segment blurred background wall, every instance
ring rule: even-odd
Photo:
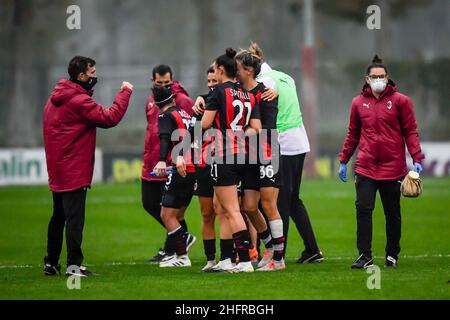
[[[53,1],[49,0],[1,0],[0,5],[0,148],[42,147],[42,132],[41,119],[43,107],[57,80],[67,76],[66,68],[69,60],[75,55],[85,55],[96,59],[99,79],[94,96],[96,100],[106,106],[110,105],[123,79],[132,82],[136,89],[124,121],[114,130],[98,130],[98,146],[106,150],[132,149],[139,153],[143,146],[146,122],[144,109],[150,90],[151,71],[154,65],[165,62],[173,67],[174,77],[183,83],[192,97],[206,91],[205,69],[227,47],[246,48],[252,40],[258,42],[264,51],[266,60],[275,68],[287,72],[296,79],[302,104],[301,86],[302,76],[301,54],[304,43],[303,22],[304,0],[150,0],[94,0]],[[392,78],[398,85],[400,91],[410,96],[414,103],[422,141],[448,141],[450,137],[450,0],[339,0],[315,0],[315,41],[318,106],[316,122],[318,138],[316,146],[320,153],[334,153],[340,148],[346,131],[349,107],[352,97],[358,94],[362,86],[365,67],[376,53],[381,54],[388,66]],[[371,4],[377,4],[382,8],[381,30],[369,30],[366,25],[366,8]],[[67,6],[77,4],[81,9],[81,30],[68,30],[66,26]],[[306,128],[313,125],[306,120]]]

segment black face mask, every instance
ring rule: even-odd
[[[95,77],[89,77],[88,81],[84,83],[84,88],[89,91],[93,89],[92,88],[96,85],[98,81],[97,77],[93,78]]]
[[[92,90],[92,88],[96,85],[98,81],[97,77],[89,77],[88,81],[87,82],[83,82],[78,80],[71,80],[74,82],[78,84],[84,88],[84,89],[88,91]]]

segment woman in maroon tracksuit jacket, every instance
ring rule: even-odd
[[[386,219],[386,230],[387,238],[385,267],[396,267],[400,250],[401,224],[400,195],[400,183],[407,173],[405,150],[405,143],[413,160],[415,171],[420,173],[422,169],[421,163],[424,158],[420,146],[416,120],[414,114],[413,105],[409,97],[397,92],[397,86],[389,79],[386,67],[376,55],[371,64],[367,69],[366,81],[361,94],[353,99],[351,107],[349,127],[343,148],[339,155],[341,164],[339,172],[341,180],[346,181],[346,165],[352,156],[356,148],[359,147],[355,165],[356,205],[357,215],[357,245],[360,255],[351,268],[366,268],[373,264],[371,248],[372,232],[372,214],[375,204],[376,192],[379,191]]]
[[[60,274],[59,260],[63,242],[64,227],[66,231],[67,257],[67,266],[74,266],[68,269],[67,273],[82,276],[87,276],[92,274],[81,266],[83,258],[81,246],[85,215],[86,192],[92,181],[94,168],[94,161],[96,138],[96,127],[107,128],[116,126],[122,119],[128,107],[133,88],[131,84],[124,82],[111,107],[107,109],[96,103],[92,97],[92,89],[97,79],[94,60],[78,56],[71,59],[68,70],[71,80],[65,79],[59,81],[46,104],[43,113],[43,131],[47,168],[49,179],[49,186],[53,194],[53,214],[48,226],[47,256],[43,259],[45,263],[44,270],[45,275],[56,275]]]

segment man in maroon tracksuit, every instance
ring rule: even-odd
[[[67,260],[68,269],[66,273],[81,276],[87,276],[92,274],[82,265],[83,256],[81,248],[85,214],[86,193],[91,184],[93,175],[96,138],[96,127],[107,128],[116,126],[121,120],[127,110],[133,87],[130,83],[124,81],[119,92],[116,96],[112,107],[105,109],[92,98],[92,89],[97,81],[95,61],[89,58],[76,56],[69,63],[68,72],[71,78],[60,80],[57,84],[45,106],[43,116],[43,131],[50,190],[53,192],[53,213],[48,228],[47,255],[44,259],[44,275],[60,275],[60,269],[59,260],[63,242],[64,226],[66,230]]]
[[[158,121],[159,111],[152,94],[148,100],[146,108],[147,125],[145,142],[144,147],[144,155],[141,181],[141,193],[143,206],[145,210],[159,222],[165,230],[165,226],[161,218],[161,205],[162,195],[167,177],[159,177],[153,174],[153,170],[158,162],[160,150],[160,143],[158,135]],[[173,80],[173,74],[171,68],[167,65],[162,64],[155,67],[152,72],[152,82],[153,86],[164,86],[170,89],[174,96],[176,105],[192,116],[194,102],[189,96],[186,90],[180,82]],[[154,257],[149,260],[150,263],[159,263],[166,254],[162,248]],[[195,237],[186,232],[186,238],[188,249],[195,241]],[[184,218],[180,218],[180,223],[187,232],[187,226]]]
[[[355,174],[357,222],[357,245],[360,255],[351,268],[366,268],[373,265],[371,248],[372,232],[372,214],[375,204],[376,192],[379,191],[386,219],[386,232],[387,238],[385,267],[396,267],[400,250],[401,224],[400,195],[400,188],[401,180],[407,175],[407,169],[405,151],[405,143],[413,160],[415,172],[421,173],[422,169],[421,163],[424,158],[421,149],[413,105],[409,97],[397,92],[397,86],[388,77],[387,68],[376,55],[371,65],[367,69],[366,81],[361,94],[353,99],[351,107],[349,127],[343,148],[339,155],[341,166],[339,172],[340,178],[346,183],[346,165],[358,146],[359,150],[355,165]]]

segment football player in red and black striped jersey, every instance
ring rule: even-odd
[[[247,172],[250,178],[256,179],[256,183],[251,183],[252,186],[256,185],[256,188],[248,189],[244,190],[244,200],[243,207],[253,224],[257,229],[259,237],[266,244],[266,250],[263,259],[258,263],[259,271],[272,271],[285,269],[283,257],[284,246],[283,223],[277,208],[277,202],[279,189],[279,163],[277,158],[279,155],[279,147],[276,139],[277,135],[276,129],[278,109],[278,99],[269,101],[261,99],[261,95],[267,90],[263,83],[258,83],[255,79],[260,72],[262,60],[259,57],[246,50],[242,50],[236,57],[237,67],[237,79],[241,82],[245,89],[254,94],[259,105],[262,127],[263,129],[259,136],[259,142],[257,146],[249,145],[249,150],[255,152],[250,152],[250,156],[255,155],[258,161],[256,165],[252,165]],[[269,221],[270,232],[264,219],[258,209],[258,203],[260,199],[262,207]]]
[[[202,215],[202,234],[204,246],[204,252],[207,259],[207,264],[202,269],[203,272],[222,272],[232,267],[236,260],[236,255],[231,230],[228,222],[223,214],[218,216],[220,227],[220,259],[218,264],[215,260],[216,246],[215,218],[216,214],[213,204],[214,189],[213,188],[213,180],[211,176],[211,165],[206,163],[207,152],[214,151],[210,149],[213,144],[209,136],[203,135],[203,145],[196,145],[197,159],[201,159],[200,163],[196,163],[196,186],[193,193],[198,196]],[[202,95],[197,98],[193,108],[194,116],[200,121],[205,110],[207,97],[212,93],[217,83],[213,64],[207,71],[207,83],[209,90],[208,94]],[[239,197],[241,197],[241,190],[239,186],[238,191]]]
[[[176,105],[171,90],[165,87],[153,87],[153,93],[155,98],[155,102],[159,109],[158,126],[158,134],[160,142],[160,148],[159,161],[153,170],[157,176],[166,176],[166,162],[171,163],[176,167],[176,171],[171,172],[168,177],[162,199],[161,217],[167,230],[167,236],[165,252],[175,252],[175,254],[165,257],[160,263],[160,267],[177,267],[192,266],[187,254],[185,235],[186,232],[179,222],[178,216],[185,213],[181,209],[188,206],[193,195],[193,190],[195,179],[195,168],[191,158],[192,154],[190,149],[191,145],[191,138],[189,132],[191,121],[189,114]],[[179,134],[179,141],[172,141],[174,132]]]
[[[215,73],[218,84],[207,100],[206,110],[202,119],[202,129],[208,129],[212,127],[216,129],[215,133],[218,138],[219,146],[215,148],[214,161],[211,167],[211,172],[214,182],[214,205],[218,214],[223,214],[229,223],[233,234],[233,240],[239,255],[239,263],[233,271],[240,272],[253,272],[253,267],[250,262],[249,253],[251,243],[250,236],[241,213],[237,191],[237,185],[243,176],[246,169],[246,157],[245,140],[246,136],[257,135],[261,129],[261,124],[258,105],[254,95],[245,90],[235,79],[237,70],[234,58],[237,52],[230,48],[225,51],[227,53],[217,58],[214,64]],[[243,159],[244,163],[237,163]]]
[[[214,272],[213,267],[217,266],[215,260],[216,252],[216,242],[215,219],[216,214],[214,210],[213,201],[214,192],[213,185],[213,181],[211,175],[211,165],[206,163],[206,157],[211,141],[202,131],[203,141],[200,143],[194,139],[194,150],[196,157],[196,181],[194,189],[194,194],[198,197],[199,201],[202,218],[202,235],[204,247],[204,251],[207,261],[206,265],[202,269],[203,272]],[[202,95],[197,98],[193,108],[194,116],[197,120],[201,120],[206,104],[205,100],[214,89],[217,83],[213,66],[210,66],[206,72],[207,78],[207,85],[209,90],[208,94]],[[233,242],[230,234],[227,243],[230,248],[232,253]],[[220,227],[221,236],[223,234],[224,228]],[[223,247],[223,241],[221,237],[221,247]]]
[[[161,219],[161,202],[167,177],[158,177],[152,172],[159,159],[159,152],[160,150],[158,132],[158,124],[159,108],[156,106],[153,94],[151,94],[148,99],[145,109],[147,124],[144,147],[141,183],[141,195],[143,207],[148,214],[157,220],[165,230],[164,222]],[[155,86],[166,87],[170,89],[175,99],[175,104],[191,115],[194,102],[190,97],[183,85],[178,81],[173,79],[173,73],[170,66],[163,64],[159,64],[153,68],[151,83]],[[192,234],[188,232],[188,225],[184,219],[180,219],[180,223],[186,231],[186,240],[188,249],[195,243],[196,237]],[[166,255],[170,255],[173,253],[167,253],[160,249],[156,255],[149,259],[150,264],[159,263]]]

